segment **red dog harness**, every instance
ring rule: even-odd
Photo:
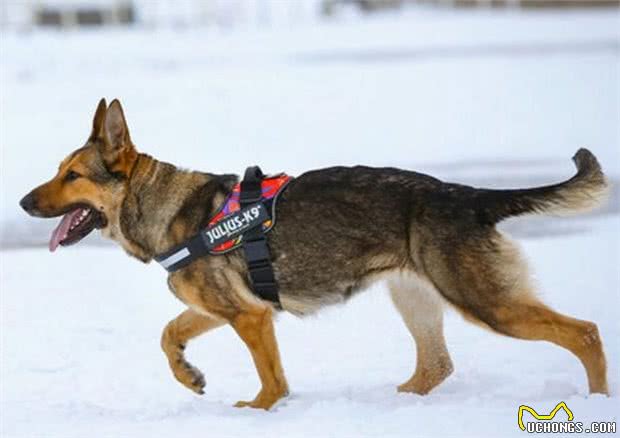
[[[272,229],[275,223],[275,209],[277,197],[281,193],[292,178],[285,174],[277,174],[279,175],[264,177],[261,182],[261,195],[260,202],[264,204],[270,212],[270,218],[262,223],[262,232],[266,233]],[[217,227],[218,223],[225,225],[228,217],[232,214],[240,210],[241,183],[237,183],[234,187],[232,192],[218,212],[209,222],[209,227],[212,237],[217,238],[222,232],[226,233],[226,228]],[[243,239],[243,235],[239,235],[227,241],[208,251],[214,255],[222,254],[237,248],[242,244]],[[232,226],[237,225],[232,222]]]
[[[187,266],[198,258],[208,254],[221,255],[241,247],[243,248],[254,293],[264,299],[279,305],[278,289],[271,263],[271,257],[265,234],[272,229],[276,221],[276,200],[293,178],[285,174],[265,177],[257,166],[247,169],[243,180],[235,186],[222,206],[209,222],[208,227],[187,241],[154,258],[159,263],[170,273]]]

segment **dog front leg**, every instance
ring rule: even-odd
[[[185,360],[184,354],[184,350],[188,341],[211,329],[223,325],[225,321],[213,317],[198,313],[189,308],[167,324],[162,334],[161,341],[161,346],[168,359],[170,367],[176,379],[182,384],[193,391],[199,394],[204,394],[204,387],[206,383],[203,374],[195,367]]]
[[[262,308],[255,311],[248,311],[241,313],[234,318],[231,324],[237,333],[245,343],[249,349],[258,372],[262,387],[253,401],[240,401],[234,406],[239,407],[246,406],[268,410],[281,398],[288,395],[288,387],[281,363],[272,320],[272,312],[270,308]]]

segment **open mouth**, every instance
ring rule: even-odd
[[[97,210],[87,205],[79,205],[71,208],[69,212],[64,215],[58,225],[52,233],[49,244],[49,250],[52,252],[56,250],[59,245],[66,246],[74,244],[81,240],[96,228],[103,228],[107,223],[105,216]]]

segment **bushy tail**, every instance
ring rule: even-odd
[[[510,216],[537,213],[557,215],[570,215],[589,211],[601,205],[607,198],[610,190],[610,186],[596,157],[587,149],[581,147],[572,158],[578,170],[576,175],[562,183],[530,189],[504,190],[482,190],[476,193],[475,198],[476,207],[481,215],[490,222],[496,223]]]

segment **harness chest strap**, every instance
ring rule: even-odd
[[[220,255],[242,247],[247,264],[253,292],[261,298],[272,302],[279,306],[278,288],[271,262],[271,255],[265,234],[275,225],[275,207],[278,196],[293,178],[283,174],[265,178],[258,166],[247,168],[243,181],[236,186],[220,210],[211,220],[207,228],[188,240],[155,258],[167,271],[173,272],[187,266],[196,259],[208,254]]]
[[[265,233],[262,226],[255,226],[245,233],[242,244],[254,293],[262,298],[275,303],[280,304],[277,284],[275,278],[275,274],[271,262],[271,257]],[[242,183],[241,181],[240,202],[241,208],[250,208],[253,204],[262,202],[262,186],[263,176],[262,172],[258,166],[247,168]]]

